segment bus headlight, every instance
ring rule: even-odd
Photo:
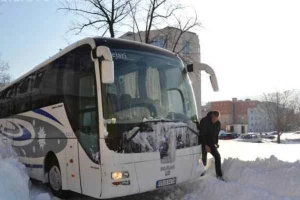
[[[122,171],[124,172],[119,171],[117,172],[112,172],[111,177],[113,180],[119,180],[125,178],[129,178],[129,172],[127,171]]]
[[[117,180],[122,179],[123,175],[122,177],[122,172],[112,172],[111,176],[113,180]]]

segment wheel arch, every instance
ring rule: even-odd
[[[45,157],[44,162],[44,174],[46,174],[50,169],[49,170],[51,162],[54,158],[56,160],[59,166],[60,169],[60,167],[59,162],[57,158],[57,157],[53,151],[49,151]]]

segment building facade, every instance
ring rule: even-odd
[[[162,29],[151,30],[150,35],[150,40],[152,45],[159,47],[164,48],[173,52],[179,55],[186,64],[189,64],[195,62],[200,62],[200,45],[199,38],[197,34],[193,32],[185,32],[180,37],[181,31],[177,28],[168,26]],[[141,31],[137,33],[128,32],[121,36],[120,38],[134,41],[145,42],[145,31]],[[178,37],[180,39],[177,41]]]
[[[229,125],[234,124],[234,117],[233,113],[234,109],[233,110],[234,105],[232,101],[213,101],[215,102],[211,102],[211,108],[212,110],[216,110],[220,112],[220,117],[219,119],[221,123],[221,128],[224,130],[226,130],[226,127]]]
[[[249,108],[248,110],[249,128],[249,132],[268,132],[275,131],[275,128],[274,123],[269,117],[267,112],[266,111],[265,107],[264,102],[262,102],[258,104],[256,108]]]
[[[222,125],[221,129],[231,132],[241,133],[245,133],[248,132],[249,117],[248,116],[248,109],[255,108],[256,108],[259,102],[259,101],[247,99],[244,101],[236,99],[238,98],[233,98],[232,101],[219,101],[211,102],[211,109],[213,110],[217,110],[221,113],[220,117],[220,121]]]
[[[205,105],[201,106],[201,112],[200,116],[205,117],[206,116],[208,112],[212,110],[211,107],[211,103],[210,102]]]
[[[239,101],[236,100],[232,103],[234,103],[234,123],[237,124],[248,124],[248,109],[252,108],[256,108],[259,102],[259,101],[247,99],[244,101],[239,100]]]
[[[229,132],[235,132],[233,133],[243,134],[248,133],[248,124],[234,124],[230,125],[227,125],[226,127],[226,131]]]

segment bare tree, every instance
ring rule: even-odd
[[[180,40],[180,39],[184,34],[188,32],[192,29],[196,27],[200,27],[201,25],[197,18],[197,15],[195,11],[195,17],[188,18],[185,22],[181,19],[176,16],[174,16],[177,22],[178,26],[179,33],[174,37],[172,51],[176,53],[178,53],[182,52],[185,47],[184,45],[181,49],[177,50],[176,49]]]
[[[71,12],[80,17],[80,20],[78,20],[74,23],[72,28],[69,30],[74,31],[78,34],[82,32],[86,28],[92,27],[97,30],[101,30],[103,37],[109,30],[110,37],[114,38],[116,31],[116,26],[129,15],[130,11],[129,4],[130,0],[83,0],[79,3],[76,1],[64,1],[59,9],[60,10],[64,10],[68,12]]]
[[[185,63],[189,63],[198,52],[198,47],[196,52],[185,53],[185,49],[189,48],[189,44],[193,44],[196,35],[189,32],[198,28],[202,26],[198,19],[197,14],[194,10],[189,10],[188,11],[189,7],[182,7],[181,5],[177,4],[170,0],[171,1],[162,1],[159,3],[170,4],[174,3],[174,5],[169,8],[168,11],[163,11],[157,7],[156,14],[152,15],[150,11],[155,7],[155,1],[150,1],[150,4],[148,10],[139,10],[140,6],[135,6],[130,15],[132,21],[130,27],[132,31],[128,37],[132,38],[133,40],[142,42],[147,43],[152,43],[163,40],[163,45],[159,46],[169,50],[173,52],[181,57]],[[141,24],[146,25],[145,29],[141,29]],[[146,18],[146,21],[139,22],[139,19],[143,19]],[[162,29],[158,28],[165,24],[166,27]],[[161,12],[165,13],[165,15],[157,14]],[[194,11],[194,15],[191,15],[192,11]],[[188,13],[187,16],[182,13]],[[157,23],[160,21],[161,23]]]
[[[176,22],[177,23],[172,26],[178,30],[174,31],[169,31],[165,38],[168,44],[168,49],[170,50],[179,56],[180,56],[183,61],[187,64],[189,64],[190,60],[194,60],[192,58],[195,54],[199,54],[198,50],[197,48],[197,52],[194,52],[190,51],[189,53],[185,54],[185,49],[187,49],[191,50],[189,45],[193,44],[193,40],[195,35],[193,34],[188,33],[193,29],[201,27],[201,23],[199,22],[197,16],[197,15],[196,11],[193,17],[189,17],[184,19],[183,17],[177,17],[177,15],[173,15]],[[181,40],[182,44],[180,46],[179,44]],[[184,54],[184,56],[181,55]]]
[[[0,88],[1,88],[8,84],[9,83],[11,78],[9,74],[8,75],[9,66],[8,62],[3,61],[1,58],[1,53],[0,56]]]
[[[268,94],[264,94],[263,97],[264,104],[264,108],[269,118],[269,119],[273,124],[277,132],[277,143],[281,142],[280,138],[283,133],[290,130],[293,125],[295,121],[295,111],[296,107],[299,107],[297,97],[293,96],[293,91],[289,91],[281,92],[276,91],[276,92]]]
[[[171,17],[174,13],[174,12],[183,8],[183,6],[179,4],[174,3],[174,1],[162,0],[148,0],[146,19],[145,26],[145,37],[144,41],[148,44],[151,43],[150,33],[153,27],[157,25],[157,23],[161,22],[161,20],[165,20]]]
[[[72,30],[79,34],[86,28],[91,27],[101,31],[103,36],[109,31],[111,37],[115,37],[116,33],[116,26],[119,28],[130,27],[132,31],[131,35],[132,39],[149,44],[163,37],[165,41],[163,47],[179,55],[185,63],[190,63],[195,55],[199,55],[198,48],[192,48],[198,50],[195,52],[184,53],[186,49],[193,45],[192,43],[193,37],[189,32],[194,28],[201,27],[195,11],[194,17],[190,15],[191,11],[184,7],[175,0],[81,0],[79,4],[78,1],[65,1],[59,9],[76,14],[80,20],[73,24]],[[185,17],[184,13],[188,13],[189,17]],[[161,29],[162,26],[166,26],[168,28]]]
[[[143,41],[140,29],[138,23],[139,23],[138,16],[139,8],[138,4],[143,0],[139,0],[133,3],[131,0],[129,3],[130,12],[129,15],[131,20],[129,20],[129,24],[124,23],[128,26],[132,29],[132,36],[134,41],[138,41],[143,42]]]
[[[155,38],[151,32],[154,28],[157,30],[163,25],[166,26],[170,25],[169,19],[173,17],[175,12],[179,10],[183,10],[183,5],[179,4],[174,0],[138,0],[134,3],[130,3],[130,18],[129,23],[125,24],[132,29],[133,34],[132,35],[132,40],[138,41],[149,44],[152,43]],[[140,33],[143,32],[143,34]]]

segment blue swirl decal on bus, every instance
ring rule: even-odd
[[[13,138],[13,140],[18,141],[22,141],[27,140],[32,138],[32,136],[29,130],[24,127],[25,126],[20,125],[20,126],[22,129],[22,135],[21,137],[17,137]]]
[[[10,139],[12,139],[18,141],[22,141],[27,140],[32,138],[32,133],[31,135],[30,131],[20,124],[16,124],[10,121],[7,121],[15,128],[11,129],[6,127],[4,129],[4,133],[1,129],[0,132],[1,134]],[[17,136],[20,135],[22,136]]]
[[[12,117],[8,119],[0,119],[0,134],[4,135],[8,139],[13,140],[13,147],[20,157],[21,156],[34,158],[43,157],[47,152],[52,151],[55,153],[62,151],[66,146],[67,142],[67,138],[64,132],[64,128],[58,120],[48,113],[44,111],[39,113],[35,112],[32,112],[26,115],[17,115]],[[47,118],[42,118],[37,115],[41,115],[41,114]]]
[[[53,120],[54,121],[60,124],[61,125],[62,125],[61,122],[58,121],[54,116],[47,112],[41,109],[37,109],[32,111],[38,114],[42,115],[48,118]]]

